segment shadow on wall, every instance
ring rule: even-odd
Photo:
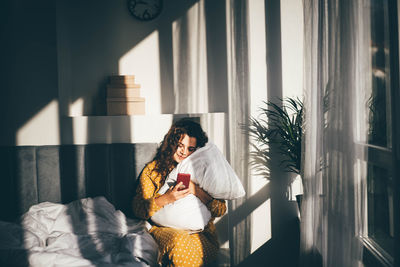
[[[164,9],[158,18],[153,21],[143,22],[135,20],[130,14],[127,8],[127,1],[56,1],[46,0],[37,5],[27,0],[6,0],[1,10],[3,41],[0,45],[0,50],[5,51],[1,66],[2,88],[7,88],[0,91],[0,113],[9,115],[1,117],[0,124],[4,130],[0,133],[0,144],[14,145],[17,141],[15,136],[19,129],[33,118],[47,105],[55,99],[58,103],[60,117],[70,115],[70,105],[82,101],[78,106],[83,115],[106,115],[105,104],[107,77],[120,71],[119,61],[128,51],[137,46],[154,32],[158,32],[158,49],[161,98],[161,113],[173,113],[175,108],[174,85],[172,23],[184,16],[198,0],[189,0],[164,3]],[[207,49],[208,103],[210,112],[226,111],[227,105],[226,34],[225,1],[204,0]],[[70,130],[73,125],[61,125],[61,132]]]
[[[66,101],[72,103],[82,97],[85,101],[83,108],[83,115],[105,115],[106,79],[108,75],[117,74],[121,71],[119,63],[121,58],[134,48],[140,48],[141,43],[152,37],[153,32],[158,34],[158,51],[154,51],[152,46],[146,50],[148,54],[141,55],[142,62],[128,62],[129,69],[148,69],[150,73],[154,73],[154,66],[149,65],[154,57],[158,53],[161,94],[161,113],[173,113],[175,108],[174,85],[174,71],[174,61],[176,57],[173,46],[173,23],[179,20],[181,29],[188,27],[187,12],[199,0],[187,0],[178,2],[164,1],[163,9],[160,15],[154,20],[145,22],[134,19],[129,12],[126,1],[115,2],[105,1],[89,1],[79,2],[79,9],[76,2],[66,1],[59,1],[57,8],[58,14],[59,63],[60,68],[60,91],[66,91]],[[213,111],[221,111],[227,106],[225,102],[227,98],[226,65],[226,58],[225,1],[214,2],[204,0],[207,42],[207,59],[209,63],[207,67],[210,106]],[[183,32],[179,41],[181,49],[179,58],[185,62],[175,62],[175,63],[182,66],[182,73],[191,61],[200,59],[186,57],[184,51],[188,52],[190,39],[197,36],[188,35]],[[68,114],[66,105],[63,105],[62,114]],[[184,95],[186,88],[180,88]]]
[[[273,238],[268,241],[263,245],[255,251],[248,257],[238,265],[239,267],[254,266],[269,266],[273,267],[277,266],[286,267],[294,267],[299,266],[298,262],[299,258],[299,241],[300,237],[299,230],[300,227],[298,218],[295,218],[283,225],[287,229],[280,234],[279,238]],[[307,266],[312,266],[310,265],[304,265]]]
[[[229,228],[233,227],[250,216],[254,210],[267,200],[270,200],[271,209],[270,213],[271,223],[271,239],[253,253],[240,262],[238,266],[286,266],[290,267],[298,265],[300,236],[299,231],[299,223],[297,203],[288,201],[287,190],[291,180],[289,174],[284,172],[280,166],[281,158],[279,150],[276,146],[269,146],[270,158],[266,165],[269,183],[253,196],[249,196],[242,204],[233,211],[230,211],[228,223]],[[267,77],[273,77],[273,79],[267,79],[267,100],[282,99],[282,55],[281,34],[280,1],[265,1],[265,22],[266,36],[274,36],[266,39],[266,49]],[[216,229],[224,229],[224,222],[223,218],[218,224]],[[243,236],[234,237],[241,242],[250,242]],[[244,253],[241,251],[236,251],[235,247],[233,253]],[[257,216],[253,216],[251,220],[257,220]],[[258,234],[253,232],[253,236]],[[279,105],[282,103],[275,103]]]
[[[241,262],[238,266],[284,266],[293,267],[298,266],[300,237],[300,223],[297,214],[297,203],[286,199],[284,190],[277,194],[276,193],[280,187],[281,181],[271,181],[256,193],[250,197],[240,206],[226,216],[222,218],[216,224],[217,231],[219,235],[219,240],[222,244],[228,240],[228,234],[226,229],[233,227],[249,216],[260,206],[267,200],[271,200],[271,231],[272,238]]]
[[[291,181],[291,175],[282,171],[280,164],[282,158],[276,146],[271,145],[269,148],[270,154],[270,159],[268,163],[269,178],[271,209],[271,239],[243,261],[238,266],[298,266],[300,237],[300,225],[298,215],[297,203],[293,201],[288,201],[287,191]],[[266,36],[274,36],[274,38],[267,38],[266,43],[266,47],[267,77],[274,77],[274,79],[267,79],[268,100],[281,99],[283,94],[282,87],[282,55],[281,32],[280,1],[268,1],[265,1],[265,15],[266,19],[265,24]]]
[[[4,0],[0,10],[1,24],[1,34],[0,51],[2,51],[2,58],[0,66],[0,74],[2,83],[0,93],[0,113],[4,114],[0,118],[0,145],[14,145],[16,141],[16,132],[36,114],[53,100],[58,98],[57,47],[56,24],[56,1],[46,0],[36,3],[26,0]]]

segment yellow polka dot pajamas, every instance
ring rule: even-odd
[[[216,258],[218,252],[219,246],[215,227],[213,223],[215,217],[222,216],[226,211],[225,201],[214,199],[206,205],[211,212],[212,218],[202,232],[196,233],[191,233],[187,231],[172,228],[153,225],[150,232],[158,244],[161,255],[161,262],[163,266],[205,266],[213,262]],[[154,199],[159,196],[158,192],[164,183],[165,179],[155,170],[155,160],[147,165],[141,174],[135,197],[132,204],[135,215],[140,218],[147,220],[158,211],[162,208],[157,206]]]

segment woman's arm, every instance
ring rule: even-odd
[[[151,175],[157,175],[157,173],[153,172],[152,163],[151,163],[146,166],[141,175],[139,179],[139,183],[137,188],[136,193],[132,202],[132,206],[134,214],[139,218],[144,219],[148,219],[162,207],[158,206],[155,200],[156,192],[155,194],[156,188]]]
[[[148,219],[164,206],[177,200],[184,197],[189,194],[189,189],[178,191],[178,188],[182,185],[179,184],[168,191],[164,194],[160,195],[156,193],[157,185],[156,187],[157,182],[161,180],[159,173],[153,171],[155,163],[151,163],[146,166],[141,175],[139,180],[139,184],[137,188],[136,193],[132,202],[133,211],[136,217],[147,220]]]
[[[219,217],[225,214],[226,212],[226,205],[225,200],[218,199],[214,199],[208,203],[207,208],[210,210],[212,217]]]

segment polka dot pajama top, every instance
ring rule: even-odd
[[[211,213],[212,217],[203,231],[198,233],[189,233],[188,231],[153,225],[150,232],[158,244],[161,255],[161,262],[163,266],[203,266],[212,263],[216,258],[218,252],[219,246],[217,238],[216,229],[213,223],[215,217],[222,216],[226,211],[225,201],[214,199],[207,204],[207,206]],[[155,160],[147,165],[141,174],[136,194],[133,201],[133,210],[136,216],[143,219],[148,219],[162,207],[157,206],[154,199],[159,196],[158,192],[164,183],[164,179],[159,173],[155,171]]]

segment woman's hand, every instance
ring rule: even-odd
[[[157,206],[162,207],[168,204],[175,202],[175,201],[184,197],[191,193],[190,191],[190,187],[189,185],[189,189],[177,190],[180,188],[184,188],[184,186],[182,182],[179,183],[173,187],[172,187],[164,194],[160,196],[155,199]]]
[[[178,184],[173,187],[170,188],[165,195],[167,195],[169,200],[170,200],[170,203],[175,202],[175,201],[184,197],[191,193],[189,189],[185,189],[185,187],[182,182],[179,182]]]

